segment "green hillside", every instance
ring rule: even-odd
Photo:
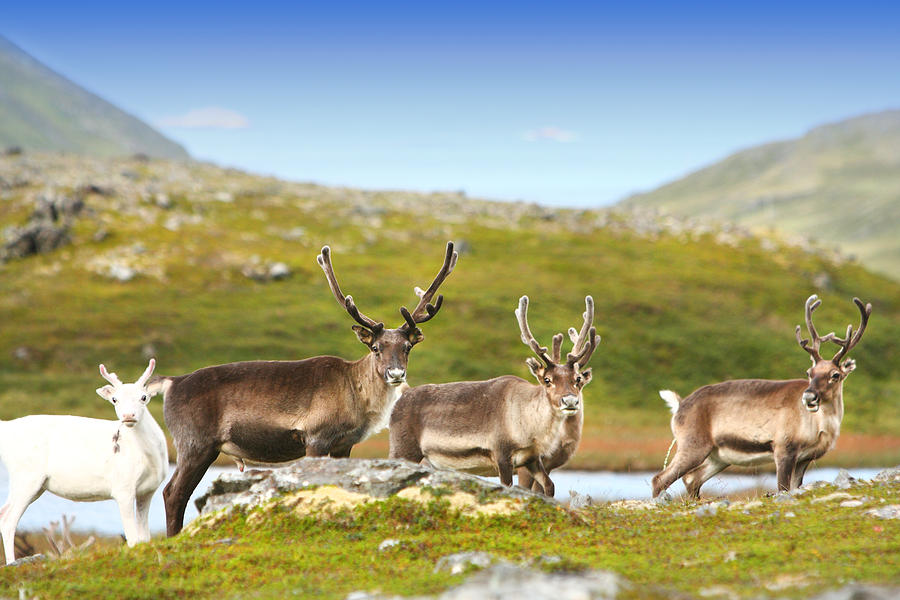
[[[740,224],[761,230],[774,229],[785,235],[797,235],[812,239],[822,246],[836,248],[859,257],[863,264],[876,271],[900,278],[900,122],[900,111],[894,110],[859,117],[815,128],[799,139],[777,142],[748,149],[650,192],[633,196],[622,202],[625,207],[651,207],[682,216],[711,218]]]
[[[17,146],[29,151],[58,151],[100,156],[125,156],[138,153],[167,158],[187,158],[188,154],[183,147],[164,136],[143,122],[46,67],[0,35],[0,148]]]
[[[410,362],[411,384],[491,377],[508,372],[529,378],[514,312],[520,294],[531,296],[530,319],[535,335],[548,344],[553,333],[579,323],[585,294],[594,295],[597,327],[603,340],[592,361],[594,380],[585,391],[587,432],[576,465],[595,467],[657,467],[670,440],[667,409],[655,391],[668,387],[686,394],[701,384],[741,377],[791,378],[803,375],[810,361],[794,340],[793,325],[802,322],[805,297],[817,292],[825,301],[815,316],[820,331],[840,330],[860,318],[850,298],[855,295],[875,305],[866,336],[854,354],[860,366],[844,387],[847,411],[841,440],[825,461],[895,464],[900,460],[900,379],[896,367],[900,358],[900,284],[849,262],[835,262],[820,254],[723,231],[695,231],[625,212],[552,210],[533,205],[478,201],[456,194],[364,191],[285,182],[197,163],[26,155],[0,158],[0,230],[26,223],[38,200],[82,198],[86,208],[71,219],[71,244],[50,252],[0,264],[0,419],[42,412],[112,417],[112,408],[93,392],[102,382],[96,368],[101,361],[125,378],[137,377],[150,354],[157,356],[161,374],[179,374],[210,364],[249,359],[295,359],[324,353],[356,358],[365,352],[350,329],[353,321],[335,302],[314,259],[323,244],[330,243],[340,283],[365,313],[396,326],[403,321],[397,308],[414,303],[413,287],[427,285],[440,265],[446,240],[455,240],[462,250],[458,266],[442,288],[446,303],[438,316],[423,327],[427,339],[413,351]],[[275,262],[284,262],[293,273],[286,280],[263,282],[250,277]],[[386,454],[384,435],[358,449],[358,454]],[[150,406],[161,417],[158,398]]]

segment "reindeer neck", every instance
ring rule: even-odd
[[[354,395],[359,403],[368,410],[377,409],[385,400],[388,396],[392,396],[395,388],[385,382],[383,374],[379,373],[375,367],[374,353],[369,353],[351,364],[351,383],[354,387]]]

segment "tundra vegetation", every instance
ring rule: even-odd
[[[425,502],[400,494],[353,505],[344,495],[332,493],[333,502],[311,506],[302,499],[329,497],[327,485],[283,496],[249,509],[239,507],[206,515],[174,537],[132,547],[101,547],[74,557],[40,561],[0,570],[0,596],[169,598],[288,597],[343,598],[355,590],[390,595],[433,595],[462,582],[469,573],[453,574],[435,568],[441,558],[462,551],[488,552],[496,559],[564,574],[599,569],[613,571],[631,583],[621,589],[618,598],[727,597],[805,598],[854,583],[900,586],[898,571],[900,520],[878,517],[900,513],[900,482],[894,481],[850,482],[839,490],[833,485],[809,486],[800,494],[705,503],[601,503],[574,511],[538,499],[526,500],[515,510],[480,514],[452,507],[453,489],[432,488]],[[497,500],[488,493],[480,500],[487,505]]]
[[[326,354],[355,359],[367,352],[350,332],[347,315],[336,308],[314,257],[326,242],[341,256],[340,272],[370,314],[389,315],[410,298],[411,284],[432,280],[435,249],[454,239],[466,265],[445,282],[446,305],[428,327],[428,342],[411,355],[409,385],[484,379],[507,373],[531,377],[522,361],[529,353],[508,329],[509,308],[523,292],[541,300],[533,309],[534,336],[550,340],[558,323],[580,323],[581,313],[570,298],[594,295],[598,332],[606,349],[594,361],[594,380],[584,393],[584,430],[580,448],[570,465],[577,468],[658,469],[671,439],[666,411],[661,409],[657,389],[691,390],[711,382],[748,377],[787,379],[805,376],[793,336],[798,301],[815,292],[824,302],[816,317],[827,323],[851,323],[858,315],[847,299],[857,295],[874,305],[872,324],[854,356],[859,366],[845,395],[846,413],[837,445],[817,465],[883,465],[900,463],[900,383],[895,365],[900,363],[900,284],[843,259],[825,239],[814,253],[732,228],[714,228],[640,212],[555,210],[521,203],[488,203],[457,193],[370,192],[280,181],[204,164],[32,154],[0,157],[0,230],[9,236],[28,223],[40,202],[66,207],[65,199],[82,199],[85,207],[65,223],[71,243],[50,252],[0,264],[0,418],[9,419],[37,412],[106,417],[103,407],[89,400],[95,364],[115,355],[117,364],[144,364],[151,353],[165,361],[166,373],[188,373],[207,365],[258,359],[292,360]],[[387,456],[387,435],[383,433],[354,448],[353,456]],[[280,262],[291,276],[262,282],[246,273],[270,272]],[[148,405],[158,422],[162,417],[161,402]]]

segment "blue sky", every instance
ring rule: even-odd
[[[750,145],[798,135],[818,124],[876,110],[900,107],[900,9],[889,3],[697,3],[517,3],[452,2],[379,3],[163,2],[150,3],[94,2],[5,3],[0,20],[0,33],[52,68],[157,127],[186,146],[195,157],[290,179],[373,188],[467,191],[470,195],[584,206],[608,204],[633,191],[649,189]]]

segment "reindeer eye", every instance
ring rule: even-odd
[[[550,378],[546,377],[545,376],[543,380],[546,385],[550,385],[551,381]]]
[[[115,404],[117,403],[117,398],[113,397],[111,400],[112,403]]]
[[[831,375],[831,379],[833,380],[837,380],[839,378],[840,374],[837,372],[833,372]]]
[[[577,384],[581,384],[583,380],[580,376],[576,378],[575,383]]]
[[[406,353],[410,353],[412,347],[409,343],[404,346],[404,350]]]
[[[144,395],[141,397],[141,401],[143,402],[147,402],[147,397],[148,396]]]

